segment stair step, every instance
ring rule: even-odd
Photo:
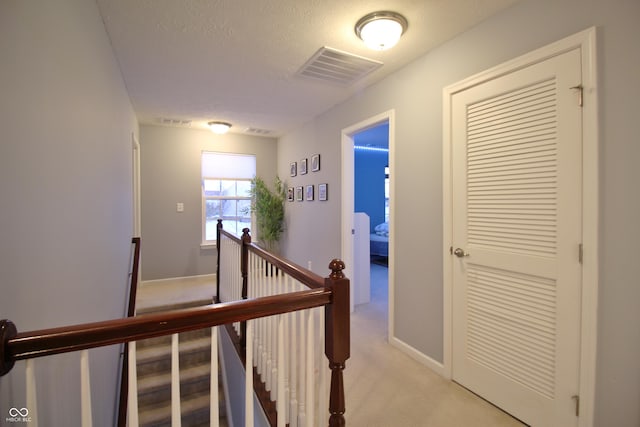
[[[161,374],[171,371],[171,345],[166,346],[146,347],[136,352],[138,378],[139,380],[149,375]],[[179,364],[183,367],[210,363],[210,347],[211,341],[210,337],[203,337],[198,339],[188,341],[183,343],[179,343]]]
[[[205,425],[209,425],[209,413],[210,397],[208,393],[181,400],[182,424],[190,426]],[[168,404],[139,411],[139,426],[171,426],[171,405],[170,402]]]
[[[165,335],[159,337],[151,338],[140,340],[136,342],[136,346],[138,350],[149,347],[154,347],[170,345],[172,340],[172,335]],[[179,341],[181,344],[189,341],[211,336],[211,328],[201,328],[203,329],[192,330],[194,331],[183,332],[179,334]]]
[[[165,374],[150,376],[139,381],[138,384],[138,403],[139,407],[152,406],[159,402],[171,399],[171,373]],[[186,396],[205,392],[208,393],[210,386],[210,366],[208,365],[195,366],[180,370],[180,387],[181,395]]]
[[[168,336],[137,341],[136,360],[138,379],[139,426],[171,426],[171,348],[172,336]],[[182,425],[196,427],[209,425],[210,407],[211,327],[197,330],[179,333],[180,395]],[[185,303],[171,304],[139,310],[137,314],[141,315],[204,306],[212,304],[211,298]],[[220,424],[223,427],[227,426],[222,380],[218,372]]]

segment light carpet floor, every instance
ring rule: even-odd
[[[387,308],[388,294],[387,290],[386,267],[372,265],[371,276],[371,303],[356,306],[352,315],[351,342],[351,358],[346,362],[345,377],[346,409],[345,417],[349,426],[384,427],[456,427],[460,426],[491,427],[524,426],[520,422],[462,387],[440,376],[390,345],[387,341]]]

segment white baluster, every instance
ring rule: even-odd
[[[328,416],[329,412],[328,407],[328,378],[329,374],[328,363],[324,353],[325,345],[324,341],[325,333],[325,322],[324,309],[318,309],[319,316],[318,341],[318,352],[319,358],[317,365],[319,372],[319,425],[323,426],[328,425]]]
[[[280,365],[278,370],[277,387],[278,392],[276,401],[277,413],[277,423],[278,427],[286,427],[286,406],[284,381],[286,366],[284,366],[285,357],[284,356],[284,315],[280,315],[278,321],[278,356],[277,360]]]
[[[90,380],[90,370],[88,349],[81,351],[81,423],[83,427],[91,427],[92,425],[91,391]]]
[[[138,427],[139,422],[138,419],[138,396],[137,387],[136,342],[134,340],[128,344],[128,427]]]
[[[35,373],[35,364],[33,359],[27,359],[25,368],[26,394],[26,407],[31,415],[32,422],[28,425],[37,427],[37,393]],[[2,416],[6,416],[3,413]]]
[[[272,319],[272,344],[273,358],[274,360],[272,366],[272,384],[274,385],[272,393],[272,400],[276,400],[279,393],[279,385],[278,376],[279,378],[278,370],[281,365],[278,340],[279,340],[279,317],[273,316]],[[281,275],[279,271],[278,275],[271,277],[272,295],[278,295],[282,293]],[[277,273],[272,271],[274,275]]]
[[[307,343],[305,369],[306,367],[306,405],[307,427],[313,427],[315,399],[314,390],[315,379],[314,358],[314,349],[315,345],[313,328],[314,324],[314,317],[313,313],[310,309],[307,320],[306,341]]]
[[[268,346],[269,342],[268,327],[268,319],[263,317],[260,321],[260,328],[261,336],[260,334],[261,350],[261,380],[265,383],[265,387],[268,392],[270,389],[267,373],[270,372],[270,365],[268,365]],[[263,271],[261,275],[260,287],[261,289],[261,296],[267,296],[267,291],[266,277],[267,271],[267,265],[265,261],[263,261]]]
[[[211,347],[210,390],[210,427],[219,427],[219,396],[218,389],[219,385],[218,380],[219,369],[218,364],[218,327],[214,325],[211,329]]]
[[[260,295],[259,292],[258,282],[259,274],[259,258],[253,254],[251,254],[252,260],[252,282],[251,280],[253,291],[252,295],[255,299]],[[259,341],[257,334],[254,333],[254,345],[253,350],[254,366],[258,367]]]
[[[307,426],[306,417],[306,379],[306,371],[305,366],[307,346],[306,345],[305,334],[308,320],[309,312],[308,310],[304,310],[300,312],[299,343],[298,376],[299,374],[299,395],[298,400],[299,408],[298,412],[299,414],[299,420],[298,422],[299,426]]]
[[[291,339],[290,363],[290,418],[289,422],[291,427],[297,427],[298,423],[298,408],[297,393],[298,373],[297,369],[298,343],[297,331],[298,329],[297,324],[299,313],[295,311],[290,313],[291,317],[290,334]]]
[[[263,382],[264,369],[266,361],[264,345],[264,318],[254,320],[256,323],[255,332],[258,344],[256,359],[256,362],[260,378]],[[264,296],[264,291],[263,282],[264,272],[263,268],[264,262],[260,259],[259,262],[258,277],[256,281],[257,289],[257,297],[261,297]]]
[[[172,427],[181,427],[181,422],[180,380],[179,361],[179,338],[177,333],[172,335],[171,374],[171,423]]]
[[[270,396],[272,401],[276,401],[278,391],[277,387],[278,383],[277,375],[278,367],[278,338],[277,334],[278,326],[278,318],[275,316],[269,316],[270,332],[270,339],[271,370],[270,372],[271,392]],[[274,276],[270,276],[269,279],[270,295],[277,295],[277,281]],[[272,266],[270,274],[274,274],[273,268]]]
[[[284,377],[284,403],[286,406],[285,412],[286,416],[286,423],[290,424],[290,413],[289,409],[290,403],[290,367],[291,363],[290,358],[291,351],[290,342],[290,328],[291,316],[288,314],[283,314],[284,330],[283,332],[284,348],[282,365],[282,369]],[[289,276],[286,276],[282,271],[283,288],[285,293],[289,293]]]
[[[265,351],[264,349],[265,367],[264,377],[265,387],[266,391],[271,392],[273,384],[272,383],[272,374],[271,376],[273,362],[272,357],[272,342],[271,337],[272,333],[271,322],[271,317],[264,318],[266,335],[265,340]],[[273,400],[273,395],[270,394],[271,400]]]
[[[254,394],[253,387],[253,368],[252,370],[253,362],[252,357],[253,351],[252,347],[253,345],[252,341],[253,337],[253,320],[247,320],[246,325],[247,343],[246,347],[245,362],[246,371],[245,374],[245,427],[254,427],[254,413],[253,398]]]

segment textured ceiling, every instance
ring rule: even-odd
[[[232,132],[246,132],[248,128],[278,136],[336,105],[363,88],[383,78],[431,49],[515,2],[514,0],[192,0],[97,0],[136,113],[141,123],[159,123],[160,118],[174,123],[191,122],[191,127],[204,127],[207,121],[222,120],[233,123]],[[329,83],[299,76],[297,72],[323,45],[385,63],[380,68],[350,86]],[[409,28],[397,46],[387,52],[369,51],[354,33],[355,22],[365,14],[378,10],[392,10],[403,14],[409,21]]]

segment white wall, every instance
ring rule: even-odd
[[[10,319],[23,331],[122,317],[124,311],[132,232],[132,162],[131,133],[137,131],[137,123],[96,4],[85,0],[33,1],[7,0],[0,2],[0,191],[2,198],[0,213],[0,317]],[[28,408],[41,425],[77,425],[79,421],[79,358],[77,353],[36,360],[38,379],[38,408]],[[112,424],[118,354],[114,347],[90,351],[91,360],[95,422],[102,425]],[[10,374],[0,379],[0,419],[4,420],[10,407],[24,407],[24,362],[19,362]]]
[[[636,0],[524,0],[429,53],[398,72],[284,137],[279,142],[278,169],[281,176],[287,173],[290,162],[317,152],[323,155],[322,173],[312,181],[329,182],[330,201],[326,205],[298,203],[287,206],[288,232],[282,245],[287,256],[297,263],[313,260],[316,272],[325,275],[327,261],[340,254],[340,134],[342,129],[390,109],[396,110],[395,229],[395,325],[397,338],[438,362],[443,359],[442,303],[442,91],[445,86],[540,47],[593,26],[598,26],[600,93],[601,172],[600,286],[598,363],[595,418],[597,426],[640,426],[640,335],[636,332],[640,319],[640,263],[636,261],[640,236],[640,193],[637,188],[640,178],[640,169],[636,165],[640,156],[638,109],[640,57],[640,3]]]
[[[256,173],[271,185],[276,175],[276,139],[231,133],[217,135],[208,130],[145,125],[141,127],[141,172],[142,250],[141,263],[143,280],[212,274],[216,271],[216,248],[201,249],[201,208],[201,151],[229,152],[256,155]],[[184,212],[176,213],[176,202],[184,202]]]

